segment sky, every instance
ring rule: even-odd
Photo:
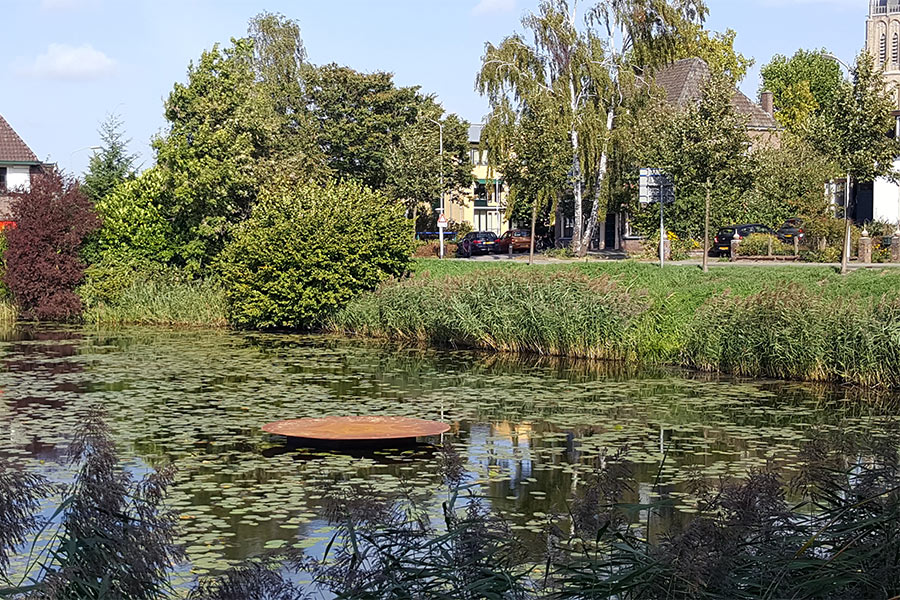
[[[425,93],[434,93],[447,111],[479,123],[487,112],[487,103],[473,88],[485,42],[496,42],[520,28],[520,18],[537,4],[537,0],[0,0],[0,112],[39,157],[76,174],[82,174],[99,139],[97,128],[110,112],[120,117],[139,165],[146,169],[154,163],[149,141],[164,128],[163,102],[175,82],[185,81],[188,64],[212,45],[245,35],[249,18],[263,11],[278,12],[299,22],[310,62],[317,64],[335,62],[362,71],[390,71],[399,85],[419,85]],[[849,63],[863,46],[868,0],[707,0],[710,11],[706,26],[715,31],[737,30],[736,49],[757,61],[740,88],[755,99],[759,82],[759,68],[777,54],[791,55],[798,49],[826,48]]]

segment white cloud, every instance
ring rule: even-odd
[[[31,63],[21,69],[23,73],[40,78],[77,81],[98,79],[112,75],[115,70],[116,62],[101,51],[95,49],[89,44],[78,46],[54,43],[49,45],[46,52],[37,56]]]
[[[472,13],[476,15],[510,12],[515,9],[515,0],[480,0],[478,4],[473,8]]]

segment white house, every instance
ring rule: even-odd
[[[0,222],[8,222],[12,220],[10,209],[10,199],[6,192],[21,190],[27,191],[30,187],[32,175],[42,168],[42,164],[32,151],[0,114]]]

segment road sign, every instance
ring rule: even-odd
[[[660,169],[652,168],[641,168],[639,182],[639,201],[642,206],[662,202],[665,204],[670,204],[674,202],[675,198],[674,184],[671,177]]]
[[[446,228],[448,223],[446,217],[442,214],[441,214],[438,219],[437,223],[438,229],[442,229]]]

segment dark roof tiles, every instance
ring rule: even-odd
[[[37,157],[27,145],[12,128],[4,118],[0,114],[0,162],[39,163]]]
[[[655,76],[655,81],[666,93],[666,100],[674,106],[681,108],[701,97],[703,84],[710,74],[710,69],[706,62],[699,58],[689,58],[676,61],[658,71]],[[748,128],[755,129],[773,130],[779,127],[774,118],[740,91],[736,90],[731,102],[738,113],[748,117]]]

